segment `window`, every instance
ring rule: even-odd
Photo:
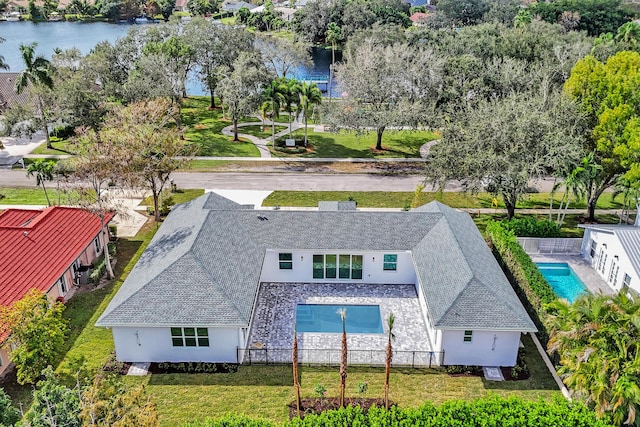
[[[171,329],[172,343],[174,347],[209,347],[208,328],[199,328],[187,327],[183,328],[179,327],[172,327]]]
[[[466,342],[472,342],[472,337],[473,331],[467,330],[464,331],[464,336],[463,341]]]
[[[101,245],[100,241],[99,236],[95,238],[93,244],[94,242],[94,248],[96,252],[96,254],[100,254],[102,247],[101,249]]]
[[[363,273],[363,255],[335,254],[327,254],[325,255],[317,254],[313,256],[313,279],[321,279],[325,278],[330,279],[362,279]]]
[[[291,270],[293,267],[292,257],[292,253],[279,253],[279,267],[280,269]]]
[[[627,274],[625,274],[623,283],[623,287],[627,287],[627,289],[630,285],[631,277]]]
[[[63,275],[56,283],[58,287],[59,293],[61,295],[62,295],[66,294],[68,289],[65,277]]]
[[[324,256],[322,255],[313,255],[313,278],[316,279],[320,279],[324,278]]]
[[[596,253],[597,243],[593,240],[591,240],[590,245],[590,257],[593,259]]]
[[[3,362],[1,354],[0,355],[0,367],[3,366]]]
[[[386,271],[396,271],[397,269],[397,254],[384,254],[383,261],[383,270]]]

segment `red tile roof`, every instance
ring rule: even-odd
[[[98,217],[79,208],[61,207],[51,207],[43,210],[8,209],[0,214],[0,304],[8,305],[22,298],[28,290],[35,288],[46,293],[100,232],[100,221]],[[107,214],[106,221],[112,220],[113,214]]]
[[[416,12],[409,17],[409,18],[412,22],[417,23],[421,23],[425,21],[428,15],[427,13],[420,12]]]

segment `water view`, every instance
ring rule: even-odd
[[[0,45],[0,53],[10,67],[10,72],[19,72],[24,68],[19,51],[19,45],[37,42],[38,46],[36,52],[50,58],[57,47],[64,50],[76,47],[84,54],[89,53],[94,46],[100,42],[105,40],[113,43],[119,38],[123,37],[136,24],[122,23],[118,24],[108,23],[52,22],[35,23],[31,22],[0,22],[0,36],[6,41]],[[295,77],[302,78],[309,76],[320,77],[324,75],[328,81],[329,66],[331,62],[331,51],[326,49],[313,48],[311,53],[314,63],[312,67],[294,70]],[[187,93],[191,95],[207,95],[196,78],[192,76],[187,83]],[[326,85],[318,85],[322,90],[326,90]]]

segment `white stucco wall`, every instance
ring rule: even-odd
[[[625,274],[631,277],[628,287],[640,292],[640,279],[632,265],[617,236],[614,234],[587,228],[586,227],[582,245],[582,255],[585,260],[590,263],[599,276],[613,289],[617,291],[621,289],[623,285]],[[595,255],[591,258],[591,241],[596,241]]]
[[[388,284],[408,284],[416,282],[416,276],[410,252],[369,252],[344,250],[336,251],[294,251],[283,249],[281,250],[268,250],[265,256],[260,279],[261,282],[303,282],[307,283],[354,282]],[[363,279],[313,279],[313,254],[338,254],[363,255]],[[293,270],[279,270],[279,257],[280,252],[293,254]],[[397,271],[383,271],[383,258],[384,254],[397,254]]]
[[[237,363],[236,347],[245,345],[241,341],[241,329],[231,328],[222,328],[208,327],[210,347],[173,347],[172,342],[170,327],[145,328],[125,327],[113,327],[112,330],[116,351],[117,360],[128,362],[220,362]]]
[[[514,366],[516,362],[519,343],[520,341],[520,332],[506,331],[489,331],[473,330],[472,342],[464,342],[464,330],[442,330],[442,348],[445,352],[444,359],[444,365],[468,365],[491,366]]]

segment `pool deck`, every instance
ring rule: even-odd
[[[578,255],[534,254],[536,255],[530,255],[533,262],[566,262],[581,280],[592,294],[597,294],[612,295],[616,292],[602,279],[588,262]]]
[[[394,285],[355,283],[261,283],[248,342],[248,348],[282,349],[283,362],[290,362],[295,315],[297,304],[326,304],[379,305],[384,334],[348,334],[347,339],[349,351],[350,363],[361,357],[363,363],[377,364],[378,359],[383,360],[388,331],[387,320],[390,313],[395,315],[393,351],[426,353],[432,351],[431,341],[418,300],[415,285]],[[327,360],[310,360],[312,356],[316,358],[323,354],[335,360],[339,360],[339,352],[327,352],[326,350],[339,350],[341,346],[341,333],[319,333],[305,332],[298,334],[298,345],[300,349],[301,358],[311,363],[318,362],[327,362]]]

